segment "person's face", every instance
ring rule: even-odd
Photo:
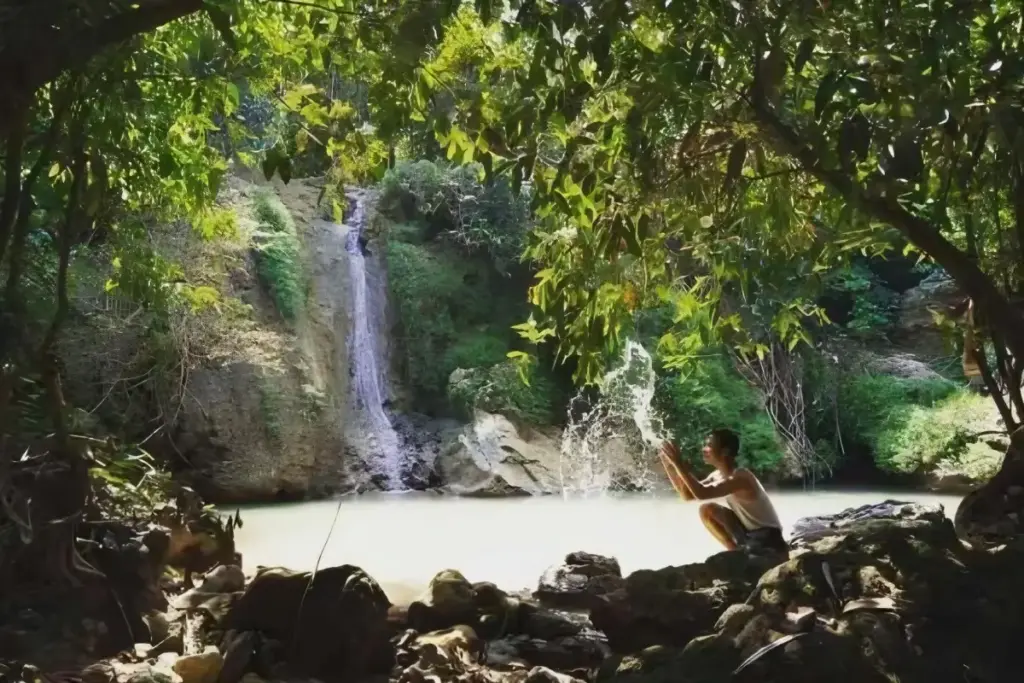
[[[720,452],[716,440],[713,435],[709,435],[706,439],[702,454],[704,462],[713,466],[717,466],[720,461]]]

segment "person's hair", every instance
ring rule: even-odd
[[[735,431],[725,428],[720,428],[712,431],[711,435],[714,440],[717,447],[724,452],[726,452],[734,463],[738,454],[740,446],[740,440],[739,436]]]

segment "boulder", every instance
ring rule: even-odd
[[[504,416],[477,411],[473,422],[449,437],[448,443],[438,455],[434,467],[449,492],[459,495],[476,496],[537,495],[561,492],[561,482],[559,474],[560,443],[557,435],[517,426]]]
[[[457,625],[475,623],[477,614],[474,589],[471,583],[458,570],[448,569],[440,572],[432,578],[425,592],[408,606],[408,626],[421,633],[443,629]]]
[[[342,565],[321,570],[314,575],[307,572],[295,572],[280,568],[261,568],[252,582],[226,615],[222,625],[225,630],[257,631],[265,638],[287,644],[284,655],[291,671],[296,675],[316,677],[326,681],[348,681],[388,670],[392,657],[387,619],[390,602],[376,582],[359,568],[351,565]]]
[[[909,350],[919,357],[934,358],[948,353],[948,345],[936,323],[932,311],[950,315],[955,308],[963,303],[964,298],[954,281],[939,270],[923,280],[916,286],[903,293],[900,299],[896,322],[891,336],[894,342]]]
[[[616,559],[584,552],[575,552],[567,555],[563,563],[548,568],[540,578],[537,590],[533,594],[536,599],[551,606],[572,609],[589,609],[594,603],[594,598],[611,592],[621,587],[623,582],[621,570]]]
[[[224,663],[224,658],[216,648],[208,648],[204,653],[184,656],[177,659],[170,668],[181,677],[183,683],[217,683]]]
[[[516,628],[520,601],[509,598],[505,592],[488,582],[470,583],[458,570],[448,569],[437,574],[431,581],[424,593],[405,608],[391,608],[388,617],[391,630],[408,628],[421,633],[463,625],[472,626],[482,637],[489,638],[499,637]]]
[[[438,683],[583,683],[579,678],[541,666],[531,666],[527,663],[509,658],[496,658],[493,662],[484,643],[472,628],[467,626],[458,626],[451,629],[420,635],[410,630],[401,636],[396,643],[396,665],[391,675],[391,680],[397,683],[418,683],[428,680]]]
[[[961,543],[939,507],[889,501],[799,522],[796,546],[789,559],[763,573],[747,600],[727,608],[712,628],[680,647],[655,647],[609,660],[599,672],[598,683],[710,683],[723,680],[816,682],[826,680],[875,683],[891,681],[961,681],[966,671],[974,681],[1014,680],[1020,675],[1016,644],[1024,630],[1024,580],[1018,568],[1024,559],[1024,547],[1014,546],[997,553],[971,551]]]
[[[557,638],[577,635],[584,629],[583,624],[573,620],[564,614],[528,603],[524,603],[519,606],[518,632],[525,634],[530,637],[543,640],[552,640]]]
[[[944,508],[940,505],[926,505],[890,499],[876,504],[869,504],[844,510],[834,514],[801,518],[795,523],[791,534],[790,545],[796,548],[805,547],[816,540],[830,536],[835,536],[847,530],[855,530],[859,533],[863,533],[875,524],[880,523],[889,528],[895,521],[902,527],[920,529],[944,529],[946,518]]]
[[[1020,483],[1024,478],[1020,473],[1021,463],[1015,463],[964,497],[955,514],[955,527],[960,537],[978,548],[995,548],[1024,539],[1024,486]],[[1012,450],[1006,457],[1012,457]],[[1017,475],[1011,474],[1016,469]]]
[[[730,604],[744,600],[763,573],[780,560],[779,556],[753,556],[741,551],[727,551],[710,557],[706,562],[657,570],[639,570],[626,578],[621,588],[598,597],[591,608],[590,617],[595,627],[606,634],[611,649],[621,652],[633,652],[652,645],[685,645],[698,636],[711,630],[721,615]]]

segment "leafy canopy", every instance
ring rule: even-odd
[[[854,252],[879,253],[894,247],[922,250],[950,272],[1009,335],[1003,343],[1024,352],[1024,317],[1007,303],[1008,290],[1018,289],[1021,245],[1011,224],[1024,222],[1013,201],[1024,187],[1021,36],[1024,9],[1009,0],[990,3],[784,0],[750,3],[600,0],[593,3],[535,0],[482,6],[477,20],[464,10],[452,20],[434,61],[418,71],[414,116],[432,122],[450,159],[479,162],[492,172],[532,186],[540,225],[525,254],[541,266],[530,297],[539,312],[521,331],[532,341],[557,336],[563,356],[579,357],[579,380],[598,376],[603,355],[619,346],[639,302],[660,301],[674,306],[676,326],[660,342],[668,357],[683,362],[706,343],[723,338],[747,353],[763,352],[758,321],[791,346],[806,339],[805,319],[823,316],[809,301],[818,273]]]

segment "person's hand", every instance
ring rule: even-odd
[[[662,446],[660,452],[662,456],[666,458],[671,462],[679,464],[681,461],[679,448],[674,444],[668,441],[665,441]]]

